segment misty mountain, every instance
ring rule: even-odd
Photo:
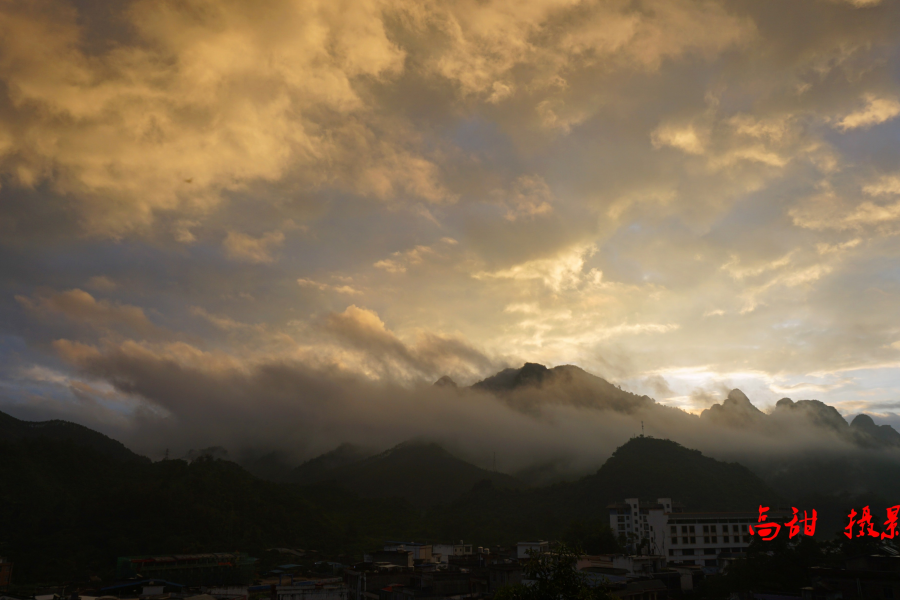
[[[817,400],[802,400],[794,401],[789,398],[780,399],[771,413],[765,413],[756,408],[741,390],[733,389],[721,404],[714,404],[700,414],[701,420],[720,426],[735,428],[763,430],[767,428],[778,428],[787,431],[802,425],[811,425],[821,431],[831,433],[860,448],[900,448],[900,433],[888,425],[877,426],[869,415],[859,415],[850,423],[833,407]]]
[[[123,461],[87,445],[44,438],[0,442],[0,541],[0,553],[16,563],[16,582],[84,580],[95,574],[108,580],[114,576],[116,557],[149,553],[190,553],[241,549],[256,557],[270,547],[299,547],[333,551],[346,547],[358,553],[390,537],[412,535],[419,527],[420,514],[403,501],[364,499],[334,486],[301,486],[272,483],[258,479],[234,463],[203,455],[193,460]]]
[[[524,490],[513,477],[482,470],[459,459],[434,443],[404,443],[383,453],[330,469],[332,480],[307,485],[275,483],[258,479],[236,464],[204,453],[193,460],[123,461],[103,451],[71,441],[40,438],[0,442],[0,506],[0,550],[16,563],[18,582],[60,579],[84,579],[92,575],[111,576],[117,556],[147,553],[204,552],[238,548],[251,554],[273,547],[298,547],[357,553],[379,545],[383,539],[472,539],[481,544],[509,544],[530,537],[557,538],[578,519],[604,522],[606,503],[634,496],[645,498],[667,496],[692,508],[745,508],[761,501],[776,503],[779,497],[744,467],[715,460],[670,441],[636,437],[623,446],[594,474],[576,482]],[[356,452],[348,446],[319,463]],[[348,490],[351,486],[364,491],[368,498]]]
[[[891,425],[877,425],[870,416],[863,414],[859,414],[851,421],[850,426],[857,436],[876,441],[876,445],[882,445],[900,447],[900,432],[897,432]]]
[[[561,483],[541,488],[521,490],[499,489],[486,482],[477,486],[447,509],[442,522],[444,535],[477,539],[502,537],[504,531],[515,531],[524,537],[547,537],[549,532],[559,532],[570,520],[604,518],[607,504],[621,501],[628,497],[638,497],[645,500],[668,497],[690,509],[722,510],[754,510],[761,503],[778,506],[785,499],[749,469],[739,464],[722,462],[668,440],[637,436],[622,446],[593,474],[571,483]]]
[[[652,413],[666,413],[664,418],[693,419],[693,415],[658,403],[648,396],[640,396],[626,391],[573,365],[564,365],[550,368],[534,363],[527,363],[520,368],[508,368],[472,385],[469,389],[490,392],[515,407],[527,411],[535,411],[541,406],[555,403],[601,410],[612,410],[623,414]],[[869,415],[859,415],[850,424],[834,407],[817,400],[796,400],[783,397],[769,414],[759,410],[741,390],[733,389],[721,403],[714,404],[700,414],[700,421],[721,427],[757,430],[778,429],[789,435],[793,431],[809,426],[823,434],[832,434],[860,448],[900,448],[900,433],[889,425],[876,425]],[[552,465],[544,465],[537,471],[539,479],[546,480],[550,475]],[[434,384],[445,386],[453,382],[448,378],[443,378]]]
[[[472,385],[470,389],[490,392],[522,408],[527,408],[529,403],[556,403],[603,409],[610,409],[629,414],[656,405],[655,401],[647,396],[639,396],[623,390],[600,377],[593,375],[574,365],[563,365],[551,368],[535,363],[525,363],[520,369],[508,368]]]
[[[348,443],[344,443],[333,450],[309,460],[292,470],[289,476],[289,481],[302,484],[310,484],[335,478],[336,471],[358,463],[372,456],[373,452],[365,450],[361,447]]]
[[[99,453],[120,461],[129,461],[150,462],[147,458],[134,453],[123,444],[103,434],[78,424],[62,420],[55,420],[35,422],[20,420],[0,411],[0,441],[13,442],[25,440],[62,442],[66,441],[77,445],[91,448]]]
[[[688,509],[751,510],[760,504],[819,509],[822,535],[829,536],[849,507],[860,507],[864,501],[880,508],[900,486],[896,463],[865,460],[885,451],[871,449],[857,457],[839,457],[843,463],[820,456],[805,464],[788,457],[762,478],[741,464],[720,461],[669,440],[637,436],[618,448],[596,472],[572,482],[527,489],[510,476],[488,471],[462,461],[436,444],[411,441],[370,457],[354,446],[343,446],[295,470],[307,477],[305,485],[262,481],[236,464],[204,453],[193,460],[124,461],[109,452],[68,439],[22,437],[0,442],[0,502],[0,551],[16,562],[19,582],[112,574],[116,556],[160,552],[199,552],[238,548],[252,554],[274,546],[312,548],[359,554],[386,539],[470,539],[480,544],[509,544],[527,538],[558,538],[577,521],[604,522],[607,504],[631,497],[650,499],[667,496]],[[857,485],[864,495],[854,495],[851,487],[827,497],[812,488],[840,489],[841,482]],[[865,494],[874,485],[888,486],[882,495]],[[859,427],[870,427],[863,418]]]
[[[333,451],[309,461],[294,471],[292,481],[305,484],[331,482],[365,497],[381,498],[400,497],[416,506],[425,507],[449,503],[474,486],[477,482],[488,481],[500,488],[520,488],[524,485],[512,476],[480,468],[454,456],[436,443],[406,442],[373,456],[363,457],[364,452],[358,447],[345,444]]]

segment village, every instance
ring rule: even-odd
[[[14,565],[0,557],[0,600],[490,600],[505,586],[530,585],[528,563],[565,553],[573,558],[571,564],[588,586],[601,588],[621,600],[661,600],[692,597],[707,577],[725,573],[736,560],[746,557],[750,544],[756,542],[751,532],[761,515],[748,512],[689,512],[668,497],[646,502],[631,498],[607,506],[610,527],[624,542],[624,552],[592,555],[570,549],[557,541],[539,540],[521,541],[511,546],[481,546],[461,540],[440,542],[387,540],[361,557],[330,556],[312,549],[270,548],[263,559],[236,552],[119,557],[116,567],[116,581],[106,583],[98,579],[64,586],[36,587],[30,595],[10,591]],[[872,589],[891,590],[900,579],[900,556],[886,547],[883,554],[857,558],[840,568],[813,568],[814,585],[801,590],[802,596],[764,595],[765,600],[812,600],[840,598],[845,588],[849,598],[862,577]],[[774,511],[765,518],[786,519],[790,513]],[[757,595],[735,596],[735,600],[764,598]]]

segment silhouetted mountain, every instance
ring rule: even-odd
[[[637,497],[647,500],[669,497],[691,509],[728,510],[753,510],[760,504],[779,506],[783,497],[743,465],[716,460],[671,441],[646,437],[632,439],[617,450],[596,473],[571,483],[563,483],[531,490],[502,490],[488,486],[480,486],[453,503],[444,514],[442,533],[446,536],[509,540],[503,537],[514,531],[520,538],[556,536],[572,520],[597,518],[604,515],[608,503],[621,501],[628,497]]]
[[[289,481],[302,484],[309,484],[327,480],[332,478],[335,471],[347,466],[355,464],[371,456],[373,453],[351,443],[343,443],[335,449],[312,459],[295,468],[290,474]]]
[[[854,431],[867,436],[885,445],[894,446],[900,446],[900,432],[897,432],[891,425],[876,425],[872,418],[864,413],[856,416],[850,424],[850,426]]]
[[[123,461],[85,445],[42,438],[0,443],[0,551],[16,564],[16,583],[86,580],[93,575],[112,578],[118,556],[152,553],[190,553],[239,549],[257,556],[267,548],[284,546],[335,550],[344,547],[362,551],[392,536],[413,535],[421,516],[404,502],[363,499],[347,491],[327,486],[300,486],[271,483],[257,479],[236,464],[203,456],[193,460]]]
[[[621,491],[628,491],[627,496],[645,498],[672,497],[692,509],[721,510],[741,510],[752,509],[763,502],[778,503],[781,499],[780,495],[746,467],[737,463],[720,461],[703,455],[700,451],[687,448],[669,440],[646,437],[636,437],[617,449],[598,471],[574,484],[580,495],[602,497],[609,501],[622,499]]]
[[[70,441],[74,444],[91,448],[102,454],[121,461],[131,461],[150,462],[147,458],[134,453],[121,443],[105,435],[78,424],[62,420],[55,420],[36,422],[22,421],[0,411],[0,440],[11,442],[26,440]]]
[[[432,384],[436,387],[443,387],[458,388],[457,383],[450,377],[445,375],[440,378]]]
[[[290,482],[296,465],[284,453],[277,451],[273,451],[262,455],[250,454],[245,454],[239,463],[242,467],[255,476],[268,481],[279,482]]]
[[[833,407],[817,400],[799,400],[795,402],[788,398],[782,398],[777,402],[773,414],[779,415],[790,414],[803,417],[808,422],[821,428],[828,429],[841,434],[846,433],[847,423],[843,416]]]
[[[331,453],[319,457],[298,468],[294,481],[308,483],[328,481],[366,497],[401,497],[416,506],[425,507],[448,503],[470,489],[478,482],[487,480],[499,487],[519,488],[524,486],[521,482],[506,474],[488,471],[457,458],[435,443],[406,442],[381,453],[352,463],[330,468],[321,468],[322,463],[334,462],[334,453],[341,451],[341,456],[345,458],[350,451],[343,446]]]
[[[701,412],[701,418],[710,420],[718,425],[727,425],[736,427],[758,422],[766,417],[765,413],[756,408],[742,391],[738,389],[733,389],[721,404],[714,404],[708,409]]]

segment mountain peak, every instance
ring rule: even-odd
[[[875,423],[871,416],[861,413],[854,418],[850,424],[850,429],[862,445],[877,445],[900,446],[900,432],[897,432],[891,425],[879,425]]]
[[[740,389],[733,389],[728,394],[725,400],[720,404],[714,404],[701,413],[701,418],[707,418],[721,424],[728,424],[734,426],[740,426],[764,418],[765,414],[753,405],[747,396]]]
[[[530,363],[526,362],[518,372],[515,379],[515,385],[517,386],[542,383],[549,370],[546,366],[536,363]]]
[[[739,389],[735,388],[730,391],[727,396],[727,400],[740,404],[748,404],[752,406],[752,404],[747,396]]]
[[[436,387],[441,387],[458,388],[457,384],[449,375],[444,375],[432,384]]]
[[[851,422],[851,427],[862,428],[860,429],[870,430],[876,428],[877,426],[872,418],[868,414],[861,413],[854,418]]]

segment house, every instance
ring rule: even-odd
[[[615,597],[624,600],[663,600],[668,598],[668,593],[667,588],[664,583],[657,579],[642,580],[630,581],[621,589],[615,589],[611,590],[611,594]]]
[[[801,590],[803,600],[829,600],[843,598],[891,599],[900,598],[900,556],[868,555],[847,560],[838,567],[814,567],[809,570],[810,579],[813,585]]]
[[[154,556],[142,556],[120,557],[117,562],[117,579],[122,580],[134,578],[150,578],[177,582],[186,586],[235,585],[248,585],[253,581],[255,559],[239,552],[223,553],[185,554]]]
[[[549,542],[541,540],[539,541],[533,541],[517,542],[517,558],[520,560],[526,560],[533,554],[542,554],[549,551]]]
[[[348,589],[342,578],[332,578],[330,579],[296,582],[292,585],[276,586],[275,600],[346,600],[348,593]]]
[[[414,574],[411,569],[394,565],[379,565],[371,564],[361,566],[355,569],[345,569],[344,574],[344,580],[346,584],[349,600],[363,600],[370,597],[365,594],[373,594],[377,597],[383,588],[394,585],[409,585]]]
[[[432,562],[433,558],[433,546],[428,544],[413,542],[385,541],[383,549],[385,551],[406,550],[412,552],[414,561]]]
[[[376,564],[380,563],[384,563],[407,568],[412,568],[414,565],[414,554],[412,551],[403,549],[395,549],[393,550],[384,550],[372,552],[369,556],[371,556],[371,561]]]
[[[465,544],[462,539],[458,544],[450,543],[446,543],[434,544],[432,548],[433,555],[439,558],[440,562],[447,564],[450,556],[467,556],[473,554],[473,546],[470,544]]]

